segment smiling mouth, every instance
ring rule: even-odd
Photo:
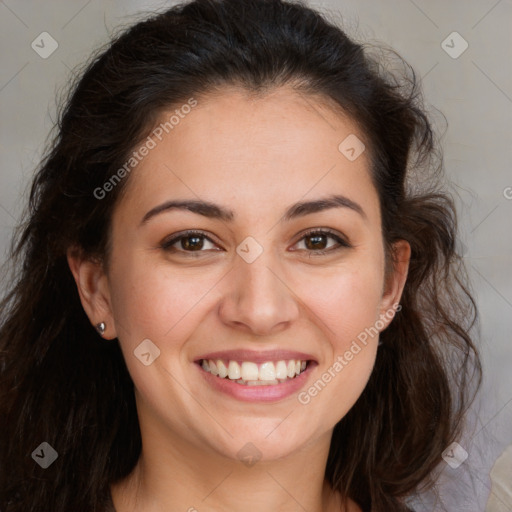
[[[269,386],[278,385],[294,379],[303,373],[313,361],[308,360],[292,359],[287,360],[269,361],[259,364],[249,361],[235,361],[231,360],[227,361],[219,359],[215,360],[211,359],[201,359],[198,363],[203,370],[221,379],[227,379],[241,385],[250,386]]]

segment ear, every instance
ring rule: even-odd
[[[407,277],[411,253],[410,244],[403,239],[393,243],[391,260],[385,274],[385,279],[379,314],[382,321],[385,325],[381,331],[385,329],[391,323],[400,301]]]
[[[80,250],[75,248],[70,248],[67,252],[67,261],[77,286],[82,305],[93,326],[95,326],[103,321],[106,325],[106,330],[102,336],[107,339],[114,339],[117,335],[112,312],[109,283],[101,262],[85,258]]]

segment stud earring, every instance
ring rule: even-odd
[[[105,322],[102,322],[95,325],[96,329],[100,335],[102,335],[104,334],[106,329],[106,325]]]

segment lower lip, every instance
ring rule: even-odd
[[[282,383],[271,385],[250,386],[236,383],[237,382],[226,378],[220,378],[206,371],[197,362],[195,365],[201,373],[208,384],[217,390],[223,393],[242,401],[253,402],[272,402],[284,399],[298,392],[306,383],[314,368],[317,364],[314,362],[310,362],[302,373],[292,379]]]

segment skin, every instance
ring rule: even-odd
[[[297,394],[274,403],[245,403],[217,392],[203,381],[193,360],[207,352],[230,349],[289,349],[310,353],[319,362],[308,382],[308,387],[319,378],[365,329],[372,326],[399,302],[407,274],[411,248],[404,240],[396,243],[397,264],[385,280],[379,199],[369,176],[367,152],[350,162],[337,148],[350,133],[364,140],[354,123],[319,100],[283,86],[260,98],[233,87],[200,99],[197,106],[134,169],[112,218],[112,250],[107,268],[69,252],[68,259],[85,310],[93,324],[106,321],[105,339],[118,337],[134,386],[143,442],[142,456],[131,475],[111,487],[116,512],[151,511],[277,510],[318,512],[360,509],[350,499],[345,506],[323,478],[333,428],[360,396],[372,371],[377,352],[377,335],[306,405],[299,403]],[[141,226],[141,220],[150,209],[172,199],[206,199],[233,211],[234,219],[230,222],[175,209],[156,215]],[[349,208],[332,208],[287,221],[282,218],[286,209],[297,202],[323,198],[336,192],[361,205],[366,217]],[[185,251],[179,241],[173,253],[160,248],[164,238],[187,229],[202,230],[212,241],[205,239],[202,251]],[[325,238],[326,255],[315,254],[303,232],[312,228],[330,228],[352,244],[339,249],[335,239]],[[250,235],[263,247],[262,255],[249,264],[235,252],[238,245]],[[143,339],[149,339],[160,349],[160,356],[146,367],[132,353]],[[260,451],[261,459],[251,468],[240,462],[237,452],[250,441]],[[392,319],[387,315],[380,330],[384,330]]]

